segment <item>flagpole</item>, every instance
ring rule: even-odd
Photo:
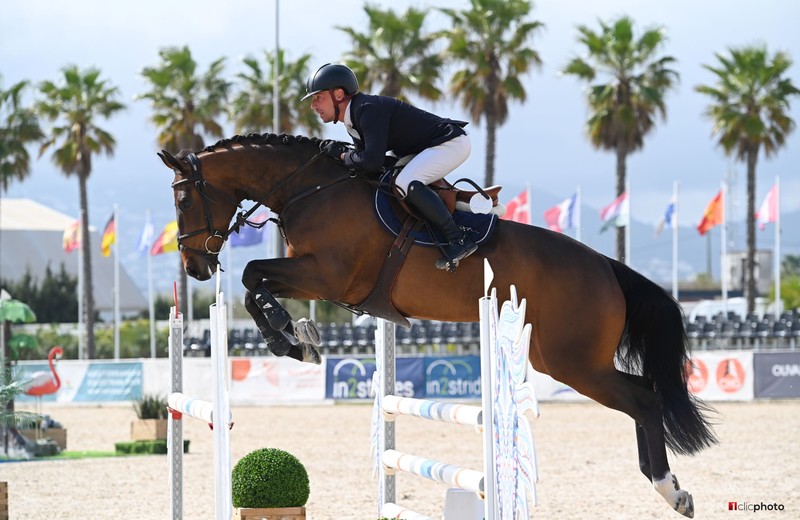
[[[157,357],[156,352],[155,314],[153,289],[152,270],[152,257],[151,252],[152,244],[148,243],[152,241],[152,232],[146,248],[147,261],[148,293],[149,332],[150,336],[150,350],[151,358],[155,359]],[[151,217],[150,210],[146,209],[146,227],[151,221]]]
[[[581,197],[581,187],[579,184],[576,189],[576,205],[575,209],[576,213],[576,240],[580,242],[582,241],[581,236]]]
[[[678,181],[675,181],[673,187],[673,195],[674,205],[672,217],[672,239],[673,243],[672,252],[672,296],[677,302],[679,297],[678,280],[678,216],[679,206],[678,201],[679,189],[679,185]]]
[[[727,261],[727,208],[726,208],[728,200],[727,187],[727,183],[725,179],[722,183],[722,218],[721,241],[721,285],[723,304],[724,314],[727,318],[728,308],[727,272],[728,274]]]
[[[78,359],[83,361],[84,355],[85,341],[83,331],[84,327],[83,310],[83,248],[78,246],[78,334]]]
[[[776,174],[775,181],[776,193],[775,238],[774,237],[775,245],[775,273],[775,321],[779,320],[782,309],[781,286],[781,272],[780,249],[781,230],[780,207],[780,178]]]
[[[114,204],[113,216],[114,220],[114,240],[115,244],[114,253],[114,289],[113,293],[114,297],[114,359],[119,361],[120,355],[120,317],[119,272],[119,237],[120,235],[118,213],[118,205]]]
[[[627,221],[625,225],[625,264],[630,267],[632,267],[630,248],[631,234],[630,230],[631,218],[631,203],[630,182],[626,181],[625,189],[627,196],[627,213],[626,217]]]
[[[233,261],[233,247],[229,244],[227,255],[227,272],[226,276],[228,301],[231,303],[227,307],[228,316],[227,317],[227,321],[228,329],[230,330],[234,328],[233,321],[233,286],[232,282],[233,278],[233,267],[232,269]]]

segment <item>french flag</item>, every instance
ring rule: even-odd
[[[571,229],[576,227],[576,218],[577,192],[557,205],[546,210],[544,214],[545,221],[549,229],[558,232],[563,232],[567,229]]]

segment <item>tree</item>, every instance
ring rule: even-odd
[[[578,26],[578,41],[585,46],[586,58],[573,58],[563,70],[564,74],[575,76],[589,84],[588,95],[589,114],[585,129],[594,148],[614,151],[616,155],[616,197],[620,196],[626,189],[628,155],[644,147],[644,137],[654,129],[657,114],[666,119],[665,95],[679,81],[679,74],[669,67],[676,61],[672,57],[658,55],[666,40],[665,31],[659,27],[647,29],[637,39],[634,34],[634,21],[624,16],[610,23],[600,21],[600,30],[596,32],[586,26]],[[617,228],[616,255],[619,260],[624,259],[624,228]]]
[[[443,95],[435,84],[439,77],[442,65],[442,58],[435,48],[439,35],[422,31],[428,11],[411,8],[399,16],[391,9],[384,10],[366,4],[364,10],[369,19],[369,27],[366,33],[360,33],[350,27],[337,26],[337,29],[349,35],[354,48],[344,57],[345,63],[353,70],[360,81],[360,89],[367,91],[379,89],[378,94],[407,100],[406,94],[415,94],[424,99],[438,101]]]
[[[704,65],[715,77],[715,86],[697,85],[696,90],[712,98],[705,114],[713,121],[713,134],[718,135],[718,143],[726,154],[746,163],[747,167],[747,250],[745,272],[745,294],[748,312],[753,312],[757,293],[754,271],[755,265],[755,211],[756,169],[759,152],[763,149],[766,158],[774,155],[785,145],[787,136],[794,130],[795,124],[789,115],[790,97],[800,94],[786,74],[792,64],[790,57],[781,51],[771,56],[763,45],[729,49],[729,55],[716,54],[717,62],[716,66]]]
[[[83,71],[73,64],[62,69],[63,76],[58,84],[48,81],[41,83],[40,91],[44,98],[36,104],[37,111],[54,125],[46,135],[40,150],[40,156],[53,147],[52,160],[67,177],[76,176],[79,182],[80,216],[82,237],[81,250],[83,261],[83,292],[82,296],[87,352],[90,359],[95,357],[95,342],[94,329],[95,315],[93,294],[91,248],[90,244],[87,181],[92,172],[92,156],[101,153],[112,157],[116,143],[112,135],[97,125],[98,119],[107,119],[125,109],[125,105],[118,101],[119,89],[100,79],[100,69],[90,68]]]
[[[532,7],[528,0],[470,0],[471,10],[458,11],[451,9],[441,9],[451,20],[453,28],[442,33],[449,41],[446,55],[465,66],[453,74],[450,81],[450,91],[458,99],[476,124],[485,119],[487,134],[486,139],[485,186],[494,185],[497,129],[506,122],[509,114],[508,105],[511,100],[522,102],[526,101],[526,92],[521,79],[532,67],[541,65],[541,59],[537,51],[525,45],[544,25],[540,22],[527,19]]]
[[[24,91],[28,88],[28,81],[21,81],[11,86],[8,90],[4,90],[2,84],[2,78],[0,74],[0,191],[6,192],[12,180],[24,180],[30,173],[30,155],[27,149],[27,145],[38,141],[44,137],[34,110],[21,104]]]
[[[0,280],[0,285],[4,286],[15,298],[27,303],[36,314],[38,323],[73,323],[78,311],[76,297],[78,282],[77,278],[67,273],[63,262],[58,273],[54,274],[48,263],[41,284],[33,276],[29,269],[18,281]]]
[[[305,93],[305,82],[308,75],[308,63],[311,57],[308,53],[295,62],[286,62],[284,52],[280,50],[278,63],[279,67],[278,84],[280,94],[279,101],[279,128],[274,128],[274,102],[275,54],[264,51],[265,67],[256,58],[249,56],[242,60],[248,71],[236,74],[240,84],[231,106],[231,117],[235,126],[235,132],[241,134],[253,132],[262,132],[266,129],[271,129],[273,133],[294,133],[296,128],[302,128],[309,133],[314,134],[321,133],[322,123],[318,116],[300,101]]]
[[[150,100],[153,113],[151,120],[158,130],[157,145],[173,154],[185,150],[198,151],[204,147],[204,136],[219,138],[224,135],[220,121],[226,114],[227,100],[231,84],[220,77],[225,63],[223,57],[211,62],[206,73],[198,74],[198,66],[188,47],[165,47],[159,51],[160,62],[157,66],[144,68],[140,73],[150,84],[150,90],[139,95],[138,99]],[[180,311],[186,316],[188,297],[188,281],[182,261],[179,257],[178,283]]]

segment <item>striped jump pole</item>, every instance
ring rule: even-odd
[[[181,520],[183,516],[182,475],[183,440],[181,419],[185,415],[207,423],[213,430],[214,444],[215,518],[219,520],[231,520],[233,512],[231,490],[230,428],[232,424],[229,395],[227,352],[227,314],[223,295],[219,288],[220,276],[217,272],[217,284],[216,301],[209,306],[210,320],[212,379],[212,402],[194,398],[182,393],[183,319],[177,311],[177,305],[170,310],[169,356],[172,373],[168,405],[170,413],[169,429],[170,471],[172,498],[171,512],[173,520]]]
[[[535,484],[537,473],[532,434],[524,412],[531,409],[538,416],[538,407],[532,385],[532,371],[528,359],[531,326],[524,323],[526,301],[517,302],[515,287],[511,286],[511,299],[499,308],[495,289],[489,290],[493,274],[485,261],[485,296],[479,299],[481,359],[481,406],[393,396],[395,384],[394,325],[379,318],[376,336],[376,374],[373,382],[376,395],[373,416],[373,447],[376,452],[376,469],[379,474],[379,516],[412,520],[430,519],[395,503],[395,473],[401,471],[444,484],[449,487],[478,495],[483,501],[482,519],[490,520],[517,520],[518,516],[529,518],[527,492],[532,495],[535,505]],[[483,471],[472,470],[395,450],[394,421],[402,415],[472,427],[483,434]],[[468,513],[453,510],[450,503],[446,506],[444,520],[448,520],[468,514],[479,514],[480,501]]]

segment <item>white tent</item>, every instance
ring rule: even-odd
[[[48,265],[53,273],[57,275],[63,263],[66,272],[72,276],[78,277],[78,250],[67,254],[63,249],[63,232],[75,219],[31,200],[2,198],[0,202],[0,280],[19,281],[28,270],[35,279],[42,281]],[[92,257],[94,297],[96,310],[100,312],[113,312],[114,266],[114,256],[104,257],[100,254],[101,234],[90,227],[91,245],[97,252]],[[121,263],[119,276],[120,292],[120,311],[133,312],[147,309],[147,302]]]

